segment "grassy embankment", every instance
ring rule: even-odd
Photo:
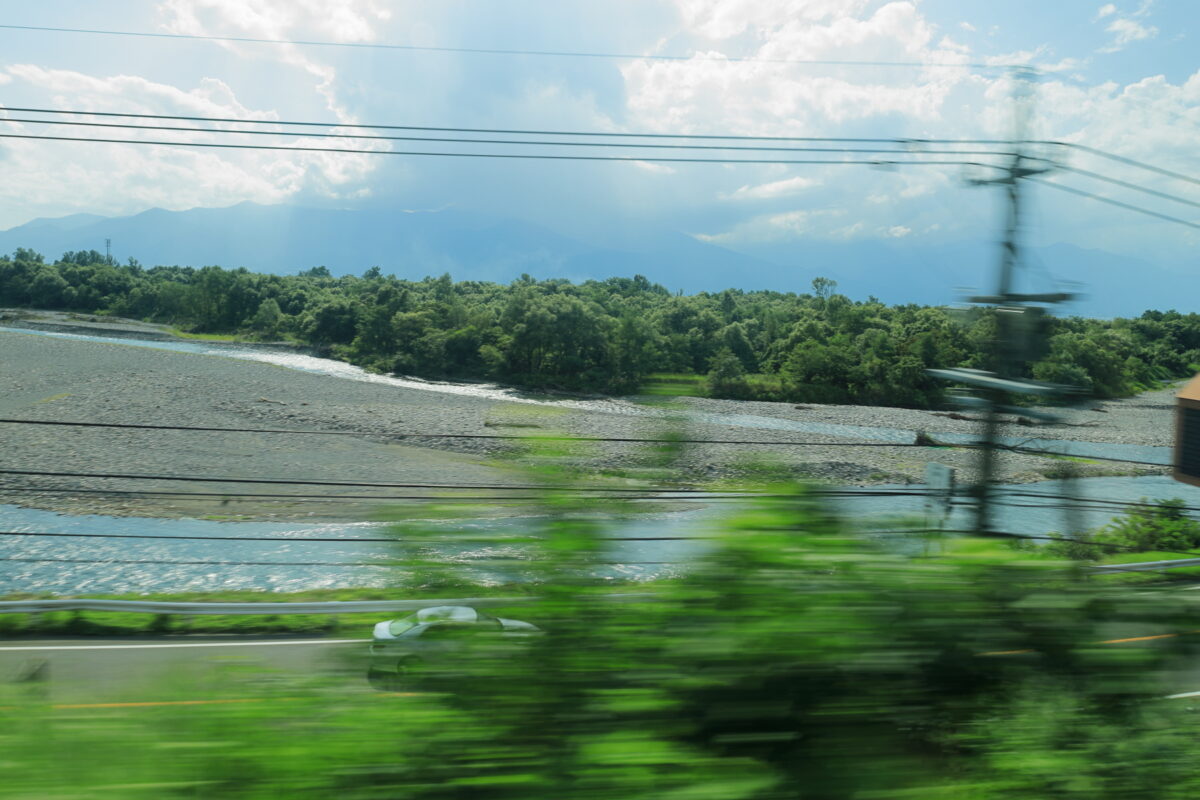
[[[38,614],[0,614],[0,637],[29,636],[136,636],[174,634],[254,634],[277,633],[312,634],[367,634],[374,623],[388,616],[386,612],[341,614],[177,615],[97,611],[54,611]],[[454,598],[519,597],[534,595],[538,590],[537,584],[512,584],[499,586],[463,585],[455,587],[398,589],[378,588],[350,588],[281,593],[247,590],[127,595],[119,594],[86,595],[90,599],[209,603],[393,601],[427,598],[431,600]],[[664,590],[670,581],[650,582],[612,582],[597,589],[603,592],[651,592]],[[61,596],[25,593],[0,596],[0,600],[57,599]],[[520,617],[519,603],[508,607],[488,605],[491,613]]]

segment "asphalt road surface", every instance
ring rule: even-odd
[[[167,637],[156,639],[69,639],[0,641],[0,681],[23,695],[54,704],[89,705],[147,705],[189,703],[196,704],[236,701],[239,694],[250,695],[276,680],[321,675],[345,680],[347,685],[369,691],[366,679],[368,638],[226,637]],[[1163,690],[1200,701],[1200,676],[1194,668],[1163,675]],[[1171,638],[1177,633],[1113,639],[1104,643],[1119,646],[1153,646],[1157,640]]]
[[[205,701],[227,695],[241,683],[248,691],[274,679],[320,674],[344,674],[348,680],[365,687],[367,639],[272,637],[178,637],[155,639],[73,639],[0,641],[0,682],[15,686],[19,692],[53,703],[129,703],[188,700]]]

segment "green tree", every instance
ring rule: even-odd
[[[273,337],[278,335],[283,318],[278,302],[273,298],[267,298],[261,302],[250,324],[251,328],[264,336]]]

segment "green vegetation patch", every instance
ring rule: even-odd
[[[442,379],[489,380],[529,390],[714,397],[718,398],[932,408],[944,402],[947,383],[927,374],[930,367],[986,368],[994,362],[995,309],[957,310],[854,300],[836,292],[836,282],[818,277],[809,294],[735,290],[678,295],[640,276],[574,284],[563,279],[538,281],[526,275],[508,285],[476,281],[454,282],[449,275],[417,281],[401,280],[373,268],[360,276],[335,277],[323,266],[285,277],[237,269],[116,265],[96,251],[68,252],[52,264],[31,250],[19,249],[10,257],[0,257],[0,294],[8,305],[127,317],[167,324],[180,337],[213,341],[285,341],[307,346],[372,371]],[[1017,368],[1031,378],[1075,386],[1099,398],[1126,396],[1167,379],[1189,376],[1200,359],[1200,315],[1150,311],[1135,319],[1038,319],[1041,348]]]

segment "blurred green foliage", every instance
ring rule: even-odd
[[[163,696],[240,698],[249,702],[189,707],[56,709],[11,688],[0,704],[0,797],[301,797],[526,800],[573,798],[868,799],[1193,798],[1200,743],[1187,701],[1161,699],[1179,676],[1195,672],[1192,636],[1113,643],[1114,639],[1194,630],[1196,613],[1187,598],[1097,585],[1070,562],[1031,557],[991,540],[950,539],[935,556],[904,555],[885,539],[864,537],[799,487],[771,487],[773,495],[713,526],[682,578],[623,599],[595,575],[616,554],[601,508],[549,486],[541,517],[520,537],[483,545],[476,553],[536,582],[538,599],[512,612],[545,632],[519,641],[480,636],[426,673],[441,679],[411,695],[368,694],[358,661],[347,674],[262,685],[244,675],[203,673]],[[455,541],[448,528],[398,524],[399,554],[429,585],[459,585],[477,575],[481,562],[438,559]]]
[[[1112,555],[1115,550],[1139,553],[1159,551],[1179,553],[1200,549],[1200,523],[1187,515],[1187,503],[1181,498],[1151,500],[1143,497],[1139,505],[1115,518],[1107,525],[1069,537],[1055,535],[1056,540],[1046,546],[1045,551],[1049,554],[1065,558],[1096,561]]]
[[[536,280],[526,275],[508,285],[428,277],[419,281],[399,280],[373,267],[361,276],[334,277],[322,266],[289,276],[253,273],[241,268],[117,265],[95,251],[68,252],[53,264],[31,250],[19,249],[10,257],[0,257],[0,295],[5,305],[119,315],[162,322],[201,334],[237,334],[250,339],[285,339],[311,346],[370,369],[433,378],[489,379],[526,387],[622,393],[671,390],[656,374],[671,376],[683,393],[737,399],[932,407],[944,400],[945,383],[926,375],[927,367],[989,367],[996,335],[994,309],[955,313],[943,308],[852,300],[836,292],[835,281],[814,279],[812,294],[730,290],[683,296],[639,276],[573,284],[565,279]],[[1200,315],[1150,311],[1135,319],[1036,319],[1047,346],[1026,352],[1020,368],[1034,378],[1076,386],[1100,398],[1128,395],[1165,379],[1190,375],[1200,358]]]

